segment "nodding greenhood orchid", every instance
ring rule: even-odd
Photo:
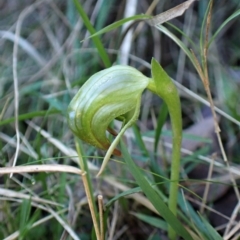
[[[168,76],[156,60],[152,58],[152,78],[147,77],[137,70],[131,67],[118,65],[98,72],[89,78],[74,97],[70,103],[68,109],[68,122],[70,127],[74,134],[82,140],[94,146],[107,151],[98,175],[102,173],[112,153],[121,156],[121,152],[116,148],[119,141],[124,132],[138,119],[140,108],[141,97],[142,93],[146,88],[161,97],[167,104],[172,123],[173,133],[173,158],[175,158],[175,167],[179,168],[178,164],[180,156],[181,132],[181,111],[180,102],[176,87]],[[110,123],[115,119],[121,120],[124,126],[111,144],[106,135],[107,130],[114,135],[114,131],[109,128]],[[177,180],[175,174],[175,180]]]
[[[182,127],[181,108],[180,101],[177,90],[172,81],[157,61],[152,58],[151,66],[152,78],[147,77],[137,70],[128,66],[114,66],[99,72],[90,77],[80,89],[69,105],[68,110],[68,122],[71,129],[75,135],[84,141],[101,149],[107,150],[100,170],[98,176],[101,174],[110,158],[111,154],[121,155],[121,153],[116,147],[121,137],[128,127],[130,127],[138,118],[140,110],[141,95],[146,88],[156,94],[164,100],[168,108],[172,125],[173,145],[171,169],[171,176],[169,198],[169,208],[176,216],[177,210],[177,200],[179,176],[181,140],[182,138]],[[111,144],[106,135],[108,129],[110,133],[115,134],[115,132],[109,128],[110,123],[115,119],[121,120],[123,123],[122,128]]]
[[[106,135],[106,130],[109,130],[110,123],[115,119],[123,121],[123,125],[128,127],[136,121],[139,115],[141,95],[145,88],[148,86],[149,78],[145,77],[141,72],[131,67],[117,65],[101,71],[90,77],[81,88],[72,100],[68,108],[68,122],[70,127],[74,134],[84,141],[101,149],[108,150],[111,144]],[[120,151],[115,148],[113,150],[113,154],[121,156]],[[111,130],[109,132],[114,133]]]

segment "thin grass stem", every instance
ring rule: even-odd
[[[99,215],[100,231],[101,240],[104,240],[104,225],[103,210],[103,197],[102,195],[98,195],[98,199]]]
[[[88,201],[89,206],[94,227],[97,239],[97,240],[101,240],[101,236],[99,228],[98,220],[97,219],[97,215],[94,209],[94,204],[92,200],[92,195],[89,186],[88,178],[87,177],[87,173],[85,172],[81,175],[82,177],[83,183],[86,194]]]
[[[83,158],[82,157],[81,148],[79,143],[76,138],[75,140],[76,148],[78,154],[79,160],[79,164],[82,171],[84,171],[82,175],[82,177],[83,183],[87,198],[91,214],[97,239],[97,240],[101,240],[101,236],[99,228],[98,219],[98,214],[96,205],[94,199],[93,190],[91,182],[89,175],[89,172],[86,160]]]

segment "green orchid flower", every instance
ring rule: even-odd
[[[148,86],[150,79],[146,77],[139,71],[129,66],[119,66],[117,65],[99,72],[90,77],[72,100],[68,108],[68,122],[70,127],[74,134],[84,141],[101,149],[108,150],[111,144],[110,152],[106,155],[116,154],[114,155],[121,155],[120,151],[114,147],[114,149],[106,135],[107,130],[113,134],[115,132],[108,128],[110,124],[115,118],[123,122],[123,128],[126,129],[132,125],[137,119],[139,114],[141,95],[145,88]],[[120,135],[118,135],[117,140],[124,132],[122,130]]]
[[[68,111],[68,122],[71,129],[75,135],[84,141],[99,148],[107,151],[98,175],[103,171],[112,154],[121,155],[120,151],[116,148],[122,135],[131,125],[137,121],[140,110],[141,96],[144,90],[147,89],[158,95],[166,102],[172,123],[173,145],[171,172],[170,194],[169,201],[169,207],[172,212],[176,214],[178,184],[179,178],[180,152],[182,133],[181,107],[177,90],[172,81],[156,60],[152,58],[152,78],[147,77],[137,70],[128,66],[114,66],[99,72],[89,78],[69,104]],[[115,133],[109,127],[110,123],[115,119],[119,120],[123,122],[121,130],[112,143],[108,139],[106,133],[107,129],[111,133]]]

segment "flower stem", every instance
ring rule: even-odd
[[[79,159],[79,164],[82,171],[83,171],[82,178],[83,183],[89,206],[94,227],[96,235],[97,240],[101,240],[101,236],[99,227],[98,218],[98,214],[96,204],[94,200],[93,190],[91,182],[89,175],[89,171],[88,168],[87,163],[82,156],[82,153],[80,145],[77,139],[75,139],[75,144]]]
[[[150,82],[147,88],[156,94],[164,100],[168,108],[171,120],[172,125],[173,143],[172,157],[170,182],[169,199],[168,205],[173,214],[177,216],[177,204],[178,188],[180,165],[180,159],[181,155],[180,150],[181,150],[182,130],[182,125],[181,106],[179,96],[176,88],[174,84],[170,78],[157,61],[154,58],[152,61],[152,75],[153,79],[150,79]],[[174,230],[169,226],[168,235],[171,240],[176,239],[176,234]]]
[[[87,178],[87,173],[85,172],[81,175],[82,177],[82,179],[84,187],[88,202],[92,218],[95,231],[97,240],[101,240],[101,236],[99,228],[99,226],[97,218],[97,214],[94,210],[94,202],[93,204],[91,193],[89,188],[89,184]]]

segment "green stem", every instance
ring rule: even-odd
[[[55,114],[61,113],[61,111],[56,109],[52,109],[54,110],[47,110],[32,112],[19,115],[18,120],[21,121],[28,119],[30,119],[36,117],[47,116]],[[5,119],[0,121],[0,126],[8,124],[15,121],[15,117],[10,117],[12,118]]]
[[[155,59],[152,59],[152,73],[153,79],[150,79],[150,82],[148,86],[148,89],[163,99],[167,105],[169,112],[171,120],[172,125],[173,141],[172,158],[171,169],[171,178],[169,196],[169,202],[168,204],[170,209],[174,215],[177,215],[177,206],[178,186],[179,178],[181,150],[182,130],[182,125],[181,106],[180,101],[177,90],[174,84],[170,78]],[[168,232],[169,239],[176,239],[176,233],[170,226]]]

